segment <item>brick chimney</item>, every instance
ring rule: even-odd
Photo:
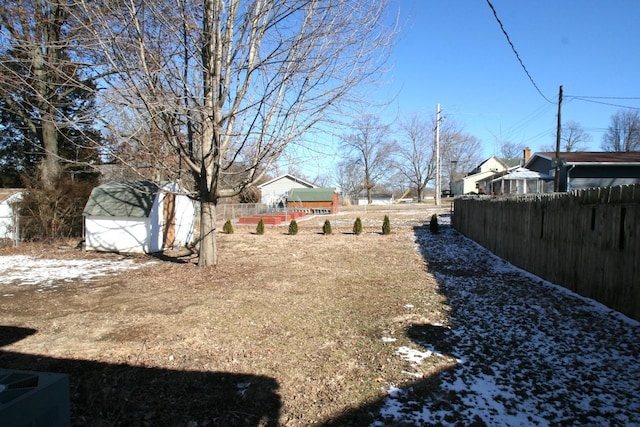
[[[529,160],[531,157],[531,149],[528,147],[527,146],[524,150],[524,152],[523,156],[524,162],[523,164],[526,164]]]

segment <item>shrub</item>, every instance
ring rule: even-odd
[[[353,233],[357,235],[359,235],[361,234],[363,230],[362,227],[362,223],[360,217],[357,217],[353,225]]]
[[[383,222],[382,229],[382,233],[383,235],[387,235],[391,233],[391,229],[390,220],[388,216],[389,215],[385,215]]]
[[[261,217],[256,228],[256,234],[261,235],[263,235],[265,231],[264,221]]]
[[[324,234],[327,235],[328,235],[332,234],[332,230],[330,221],[328,220],[330,219],[326,219],[325,221],[322,229]]]
[[[61,239],[73,238],[82,236],[83,220],[82,212],[92,190],[94,183],[89,181],[73,181],[69,178],[63,177],[58,180],[53,187],[44,187],[38,182],[32,185],[28,185],[21,201],[16,203],[20,216],[20,238],[24,241],[52,242]]]
[[[294,220],[291,220],[290,224],[288,229],[289,235],[296,235],[298,232],[298,227],[297,223],[294,218]]]
[[[439,233],[439,229],[438,218],[437,214],[433,214],[431,217],[430,224],[430,230],[432,234],[437,234]]]
[[[223,228],[223,232],[226,234],[233,234],[234,232],[234,230],[230,219],[229,219],[224,223]]]

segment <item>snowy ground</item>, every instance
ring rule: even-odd
[[[407,360],[416,370],[431,358],[450,357],[453,367],[440,375],[439,390],[426,398],[413,387],[389,389],[380,418],[374,425],[488,425],[492,426],[549,425],[608,425],[625,426],[640,425],[640,324],[591,300],[583,298],[514,267],[445,225],[439,235],[431,235],[427,229],[416,236],[417,244],[449,301],[452,310],[449,325],[427,325],[411,333],[416,346],[398,348],[396,356]],[[420,378],[419,374],[407,370],[406,375]],[[441,216],[441,224],[449,219]]]
[[[110,258],[100,259],[52,259],[40,258],[24,255],[13,255],[11,256],[1,256],[0,261],[0,285],[18,284],[20,286],[35,286],[39,292],[55,290],[65,283],[74,281],[89,282],[97,277],[115,274],[120,271],[135,269],[145,264],[125,258],[116,260]],[[0,296],[12,296],[5,293]]]

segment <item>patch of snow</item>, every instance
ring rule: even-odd
[[[141,263],[130,259],[117,260],[109,259],[50,259],[21,255],[1,257],[0,270],[0,285],[38,286],[39,291],[55,289],[66,283],[75,282],[89,282],[99,277],[111,275],[121,271],[135,269],[152,262]],[[5,294],[2,296],[12,296],[12,294]]]
[[[382,337],[382,342],[383,342],[389,343],[394,342],[398,340],[396,338],[388,337]]]
[[[425,359],[431,356],[433,352],[428,350],[426,351],[422,351],[403,346],[398,349],[395,354],[401,357],[402,359],[407,361],[414,365],[418,365],[422,363]]]

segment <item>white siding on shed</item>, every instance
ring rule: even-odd
[[[23,193],[17,192],[10,195],[0,202],[0,239],[9,239],[16,240],[17,236],[16,234],[15,213],[12,204],[19,201]]]
[[[85,241],[86,249],[91,250],[111,252],[136,253],[149,253],[158,251],[157,247],[152,248],[149,236],[151,228],[149,218],[136,219],[128,218],[100,217],[87,217],[85,221],[86,232],[85,233]]]

